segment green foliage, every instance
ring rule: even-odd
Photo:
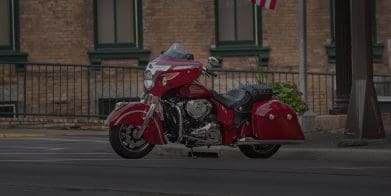
[[[273,83],[271,86],[273,90],[273,94],[280,100],[289,105],[298,113],[301,114],[308,110],[307,104],[302,100],[302,94],[297,88],[297,87],[291,84],[287,83]]]

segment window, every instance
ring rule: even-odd
[[[9,0],[0,0],[0,45],[0,49],[12,49],[12,40],[13,34],[11,17],[12,13],[12,2]]]
[[[0,0],[0,61],[11,62],[27,62],[27,54],[19,51],[19,0]]]
[[[246,44],[251,45],[255,45],[254,38],[255,38],[254,31],[255,20],[254,19],[255,10],[253,5],[247,1],[237,0],[220,0],[217,5],[218,5],[218,41],[218,45],[236,45],[234,44],[242,45]]]
[[[376,14],[376,0],[372,0],[371,3],[371,16],[372,22],[371,26],[372,34],[372,43],[373,57],[373,61],[376,63],[381,63],[382,61],[384,45],[381,43],[377,43],[377,35]],[[330,44],[326,45],[326,50],[328,57],[329,64],[330,63],[335,63],[335,0],[330,0],[330,24],[331,40]]]
[[[119,58],[124,59],[138,58],[141,65],[142,64],[146,64],[149,59],[150,52],[146,50],[143,50],[142,33],[142,18],[141,10],[142,12],[141,0],[94,0],[95,29],[95,51],[89,52],[91,62],[94,64],[100,64],[102,59],[115,59]]]
[[[97,24],[97,47],[135,47],[136,44],[135,39],[135,35],[136,25],[134,20],[136,11],[135,12],[134,6],[135,0],[97,0],[97,10],[96,14]]]
[[[267,63],[269,54],[269,48],[262,48],[262,18],[261,9],[248,1],[238,0],[215,0],[216,24],[216,48],[211,49],[211,55],[219,57],[228,56],[259,56],[261,61],[263,64]]]

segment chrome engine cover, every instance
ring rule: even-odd
[[[192,132],[187,137],[197,141],[196,146],[213,145],[220,145],[222,141],[222,135],[221,137],[220,127],[217,123],[213,122],[209,123],[208,123],[201,127],[196,129],[192,129]]]
[[[193,119],[197,120],[201,120],[207,116],[210,112],[212,107],[211,103],[208,100],[204,99],[198,99],[196,100],[191,100],[186,103],[186,111]]]

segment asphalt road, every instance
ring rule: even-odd
[[[164,156],[152,154],[143,159],[135,160],[126,160],[119,157],[113,152],[106,138],[102,136],[66,136],[15,138],[0,139],[0,195],[4,196],[13,195],[53,195],[57,196],[68,195],[200,195],[331,195],[387,195],[391,195],[391,165],[369,162],[354,163],[350,162],[328,162],[312,160],[284,160],[278,159],[259,160],[224,158],[200,158],[194,159],[180,155]]]

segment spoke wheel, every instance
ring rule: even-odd
[[[277,152],[280,147],[280,145],[274,144],[259,144],[255,145],[243,145],[239,146],[240,151],[245,155],[250,158],[261,158],[266,159],[264,158],[269,158]]]
[[[130,125],[120,125],[118,126],[112,127],[110,131],[110,143],[115,152],[124,158],[131,158],[129,159],[141,158],[148,154],[153,148],[154,146],[155,145],[151,144],[142,138],[136,138],[135,135],[139,130],[139,127],[137,127]]]

